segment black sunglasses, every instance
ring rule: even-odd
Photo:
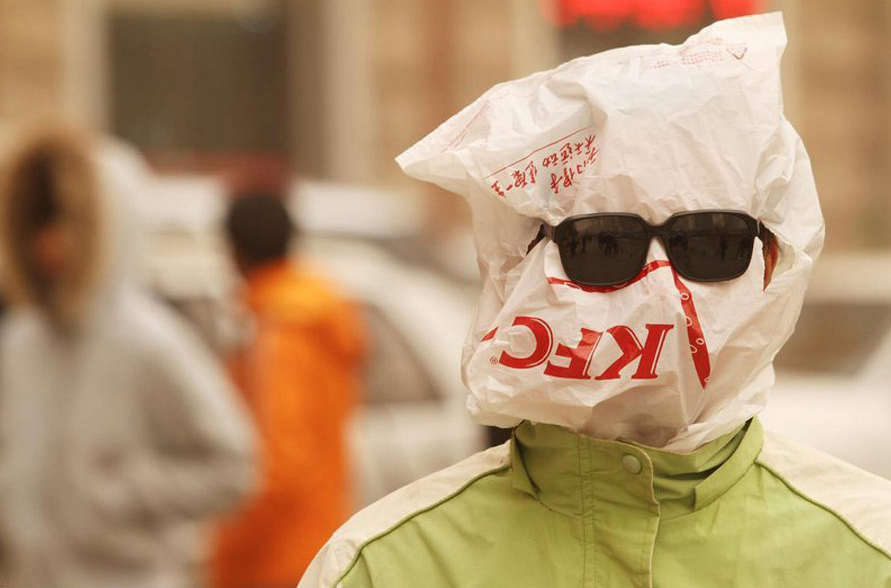
[[[569,217],[556,226],[543,225],[540,235],[547,236],[558,246],[562,264],[568,278],[577,284],[589,286],[613,286],[629,281],[644,268],[651,238],[657,236],[661,239],[670,262],[680,276],[692,281],[713,282],[735,279],[745,273],[751,261],[754,239],[764,227],[749,215],[738,211],[722,210],[701,210],[677,213],[658,226],[651,225],[638,215],[626,213],[598,213]]]

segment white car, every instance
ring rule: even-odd
[[[464,406],[466,393],[460,378],[460,354],[476,302],[476,291],[432,269],[399,260],[382,243],[410,240],[418,215],[413,204],[403,208],[399,200],[369,190],[315,183],[304,186],[293,205],[304,233],[299,248],[302,261],[329,278],[363,308],[370,340],[363,402],[352,425],[349,441],[355,473],[358,508],[420,477],[454,463],[483,448],[483,429],[472,422]],[[155,288],[194,321],[213,345],[227,338],[227,322],[223,310],[236,278],[219,231],[224,207],[222,184],[204,177],[170,177],[158,179],[149,204],[151,236],[148,277]]]
[[[465,406],[466,393],[460,378],[460,353],[472,316],[475,293],[428,269],[406,265],[382,250],[365,243],[335,239],[309,238],[304,241],[303,253],[362,305],[372,345],[366,366],[365,397],[351,436],[351,445],[359,474],[362,505],[366,504],[422,476],[452,464],[483,448],[482,429],[471,421]]]
[[[826,258],[819,261],[794,335],[777,357],[777,383],[761,418],[767,428],[832,454],[875,474],[891,479],[891,270],[891,259],[883,255],[846,255]]]

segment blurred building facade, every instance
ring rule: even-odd
[[[367,184],[406,193],[421,193],[431,198],[431,230],[444,231],[467,222],[461,199],[405,178],[392,159],[493,84],[553,66],[569,58],[621,44],[663,41],[676,42],[707,23],[708,16],[691,28],[648,32],[627,26],[609,33],[596,32],[581,23],[561,28],[544,19],[539,0],[476,0],[472,2],[397,0],[85,0],[81,2],[0,0],[0,129],[48,112],[62,112],[94,128],[111,131],[135,142],[162,168],[198,170],[235,156],[283,157],[305,176]],[[828,251],[891,247],[891,200],[885,195],[891,180],[891,123],[883,110],[891,103],[891,3],[868,0],[772,0],[763,8],[784,10],[790,43],[785,58],[787,113],[805,140],[812,158],[829,227]]]
[[[61,2],[55,1],[24,3],[5,0],[0,3],[0,119],[7,123],[23,116],[38,115],[63,105],[63,56],[59,41],[62,36]]]

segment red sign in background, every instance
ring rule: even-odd
[[[626,24],[649,30],[662,30],[703,23],[708,15],[718,19],[731,18],[760,12],[762,0],[539,0],[542,12],[550,21],[559,26],[570,26],[581,20],[594,30],[601,31],[610,31]]]

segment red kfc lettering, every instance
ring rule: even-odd
[[[527,369],[535,367],[545,362],[550,355],[553,347],[553,334],[550,327],[544,320],[534,317],[516,316],[511,326],[522,326],[528,328],[535,338],[535,349],[526,357],[519,357],[513,356],[503,351],[498,361],[501,365],[518,369]]]
[[[593,356],[604,333],[586,328],[581,328],[579,342],[573,347],[560,343],[554,352],[554,337],[551,328],[543,319],[525,316],[514,317],[512,326],[522,326],[530,331],[535,341],[534,349],[525,357],[518,357],[503,350],[497,361],[492,357],[492,362],[516,369],[528,369],[536,367],[547,361],[544,371],[545,375],[560,378],[583,380],[591,379],[589,371]],[[619,379],[623,370],[634,361],[638,361],[637,369],[630,379],[654,379],[658,377],[656,370],[668,333],[675,327],[670,324],[646,324],[647,336],[643,345],[633,330],[627,326],[621,325],[606,329],[621,350],[621,356],[594,379],[599,380]],[[485,341],[493,340],[498,328],[494,328],[481,339]],[[569,361],[554,361],[558,357]]]
[[[555,352],[556,356],[569,358],[569,363],[565,366],[557,365],[549,361],[544,371],[545,375],[570,379],[589,379],[588,370],[595,350],[602,334],[597,331],[582,328],[580,342],[575,348],[559,344]]]
[[[636,334],[628,326],[619,326],[608,329],[608,333],[613,336],[621,351],[622,355],[602,373],[594,379],[598,380],[619,379],[621,370],[633,361],[639,358],[638,369],[630,379],[656,379],[655,369],[662,351],[667,334],[675,326],[668,324],[647,324],[646,328],[648,332],[645,344],[641,344]]]

